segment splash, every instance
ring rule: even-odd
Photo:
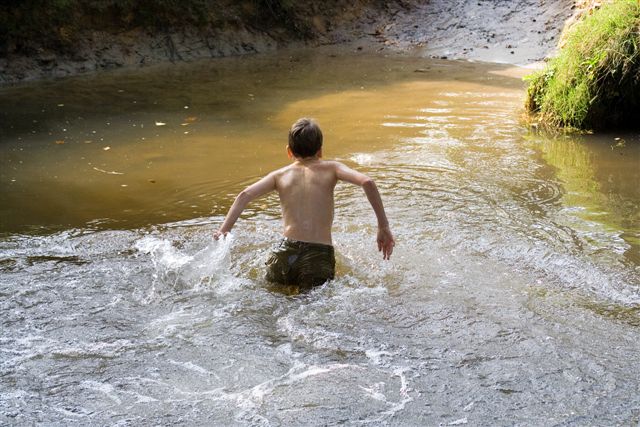
[[[230,276],[230,253],[234,239],[232,235],[227,235],[224,239],[214,240],[209,243],[203,248],[191,254],[189,250],[182,250],[176,247],[171,241],[153,236],[146,236],[136,242],[134,246],[140,253],[150,256],[154,267],[153,277],[154,281],[153,294],[161,293],[168,288],[174,290],[189,289],[196,290],[220,282],[223,277]]]

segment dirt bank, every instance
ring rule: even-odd
[[[573,0],[514,0],[510,1],[480,0],[473,1],[461,0],[433,0],[426,2],[414,2],[409,9],[401,10],[398,14],[382,21],[373,36],[382,43],[393,48],[412,51],[421,56],[432,56],[453,59],[465,59],[492,62],[503,62],[523,65],[538,61],[553,53],[565,22],[574,14],[575,9]]]
[[[573,0],[522,0],[504,1],[478,0],[473,2],[462,0],[401,0],[393,2],[333,2],[330,8],[313,7],[309,15],[302,17],[304,9],[292,12],[293,19],[301,18],[305,29],[305,34],[297,34],[278,25],[262,26],[236,19],[233,25],[194,27],[156,31],[138,28],[121,31],[84,31],[73,45],[62,50],[36,46],[27,53],[6,53],[0,60],[0,85],[45,78],[68,76],[108,69],[124,67],[136,67],[163,62],[189,61],[198,59],[266,52],[297,44],[321,45],[326,44],[353,43],[356,50],[375,51],[406,51],[419,56],[527,64],[541,60],[554,51],[565,22],[573,16],[576,9]]]
[[[71,53],[63,53],[48,49],[43,49],[32,55],[15,55],[0,59],[0,84],[35,80],[43,78],[70,76],[107,69],[126,67],[138,67],[168,61],[172,62],[264,52],[276,49],[279,43],[267,34],[245,29],[229,30],[218,33],[214,31],[202,33],[193,29],[188,29],[158,34],[152,34],[146,31],[134,30],[118,34],[94,31],[85,35],[82,40]]]
[[[354,28],[363,22],[376,22],[402,4],[400,0],[302,0],[294,2],[287,0],[186,0],[182,2],[162,1],[131,2],[116,0],[70,0],[49,3],[35,7],[36,0],[27,0],[0,9],[0,85],[51,77],[61,77],[121,67],[136,67],[163,62],[173,62],[266,52],[282,47],[303,44],[313,45],[343,43],[355,38]]]

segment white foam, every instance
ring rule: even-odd
[[[380,391],[383,387],[384,383],[380,382],[375,384],[372,387],[368,388],[360,385],[359,388],[366,392],[369,396],[375,400],[383,402],[387,402],[385,395]]]
[[[381,423],[383,420],[391,418],[404,409],[407,403],[413,401],[413,398],[408,394],[412,390],[408,387],[408,383],[405,374],[410,369],[406,368],[395,368],[393,371],[393,376],[398,376],[401,382],[399,392],[401,400],[396,402],[388,400],[386,396],[381,391],[383,383],[374,384],[372,388],[359,387],[364,391],[372,398],[378,401],[380,401],[390,406],[387,410],[382,412],[376,417],[363,420],[359,423],[366,424],[372,423],[376,424]]]
[[[65,408],[55,407],[53,410],[65,416],[70,417],[85,417],[91,414],[90,413],[90,412],[83,408],[77,409],[79,408],[73,408],[74,410],[73,411]]]
[[[116,357],[125,351],[136,346],[129,340],[120,339],[110,343],[103,342],[93,343],[81,342],[77,345],[54,349],[49,350],[51,353],[59,357],[80,358],[85,357],[97,357],[111,359]]]
[[[284,384],[288,385],[293,383],[299,381],[303,380],[309,377],[315,376],[331,372],[336,370],[356,367],[361,368],[354,365],[346,364],[332,364],[325,367],[312,366],[302,372],[296,374],[290,375],[288,379]]]
[[[113,386],[107,383],[102,383],[97,381],[91,380],[85,380],[79,385],[83,388],[103,393],[117,404],[121,404],[122,402],[120,398],[116,394],[115,390]]]
[[[362,166],[366,166],[371,165],[374,163],[374,156],[370,154],[366,153],[356,153],[350,157],[350,160]]]
[[[219,378],[215,373],[204,368],[192,362],[182,362],[171,359],[169,359],[168,362],[174,365],[179,366],[187,370],[191,371],[208,376],[213,376]]]
[[[365,351],[365,355],[376,365],[386,365],[386,363],[382,360],[386,356],[393,356],[393,353],[392,353],[385,351],[369,349]]]

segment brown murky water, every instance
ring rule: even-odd
[[[479,425],[512,424],[612,425],[637,423],[640,413],[636,356],[640,348],[640,142],[638,133],[555,137],[531,133],[520,124],[523,82],[506,66],[378,56],[321,50],[287,52],[272,56],[227,59],[6,88],[0,91],[0,290],[3,317],[0,354],[0,422],[4,424],[176,424],[295,425],[306,424]],[[358,187],[338,186],[335,232],[339,278],[309,294],[291,297],[269,287],[262,278],[264,258],[279,234],[278,201],[273,195],[252,204],[229,240],[217,244],[209,239],[238,191],[269,170],[285,164],[286,129],[300,116],[315,116],[325,132],[325,157],[340,159],[376,178],[399,243],[391,263],[382,263],[374,245],[374,217]]]

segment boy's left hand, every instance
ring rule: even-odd
[[[395,241],[389,227],[378,227],[377,240],[378,250],[383,252],[383,259],[389,260],[392,253],[395,245]]]

